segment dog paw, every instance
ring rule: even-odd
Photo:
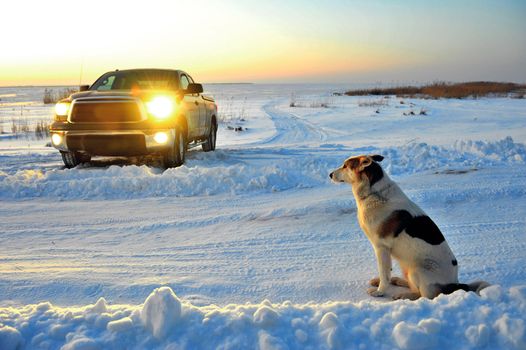
[[[369,281],[369,285],[373,286],[374,287],[378,287],[380,282],[380,281],[379,277],[376,277],[374,278]]]
[[[404,287],[409,287],[408,282],[405,280],[399,277],[392,277],[390,281],[390,284],[397,286]],[[380,281],[379,277],[375,277],[369,281],[369,284],[374,287],[378,287],[380,283]]]
[[[404,279],[399,277],[392,277],[390,282],[391,282],[392,285],[408,288],[409,286],[408,282]]]
[[[368,288],[367,293],[372,296],[375,297],[383,297],[385,295],[384,292],[379,291],[376,287],[370,287],[372,288]]]
[[[420,298],[420,294],[419,293],[411,292],[404,292],[406,293],[401,293],[393,295],[392,298],[394,300],[416,300]]]
[[[405,298],[404,294],[397,294],[392,296],[392,300],[401,300],[405,299]]]

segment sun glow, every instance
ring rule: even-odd
[[[0,85],[25,84],[68,84],[91,83],[103,73],[114,69],[139,68],[179,68],[190,72],[199,82],[278,81],[312,80],[317,81],[349,81],[349,77],[376,72],[382,77],[390,77],[386,72],[403,72],[407,80],[416,76],[407,76],[407,71],[425,70],[445,80],[448,76],[458,79],[458,72],[485,72],[480,78],[486,77],[498,67],[519,79],[526,79],[524,69],[513,70],[526,60],[526,45],[522,37],[526,25],[519,14],[524,12],[524,4],[517,2],[494,10],[495,4],[484,1],[477,7],[458,5],[430,4],[408,1],[406,5],[388,2],[349,2],[336,0],[305,2],[294,0],[284,2],[270,1],[265,2],[228,0],[222,1],[171,1],[153,0],[152,6],[130,6],[127,1],[111,1],[93,0],[89,4],[60,0],[46,2],[34,1],[9,1],[2,5],[3,18],[0,22],[0,31],[4,33],[0,58]],[[496,23],[490,31],[483,23]],[[25,25],[19,25],[22,14]],[[121,15],[126,7],[126,16]]]

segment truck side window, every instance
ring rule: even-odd
[[[189,85],[189,81],[186,75],[181,75],[180,80],[180,86],[183,90],[187,89],[188,85]]]
[[[103,82],[95,89],[99,91],[111,90],[114,82],[115,81],[115,77],[116,76],[112,75],[103,80]]]

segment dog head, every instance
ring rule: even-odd
[[[345,182],[352,185],[362,183],[367,181],[371,187],[383,177],[383,171],[381,167],[378,163],[382,161],[384,157],[380,155],[362,155],[351,157],[345,160],[342,166],[329,174],[329,176],[333,182]]]

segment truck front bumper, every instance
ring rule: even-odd
[[[62,131],[64,130],[51,130],[51,135],[52,145],[57,149],[61,151],[77,151],[86,153],[95,156],[128,156],[143,155],[160,152],[164,151],[173,145],[175,137],[173,130],[124,130],[114,131],[98,130],[94,131],[78,130]]]

